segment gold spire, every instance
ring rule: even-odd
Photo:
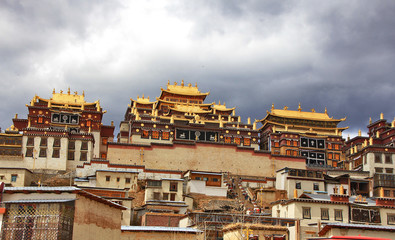
[[[170,81],[169,79],[167,85],[170,85]]]
[[[84,89],[82,95],[84,98],[85,96]]]
[[[274,103],[272,103],[271,110],[274,110]]]
[[[70,95],[70,87],[68,87],[68,95]]]
[[[256,130],[256,124],[257,120],[255,118],[255,121],[253,123],[253,130]]]
[[[382,112],[380,115],[380,120],[383,120],[384,118],[384,116]]]
[[[181,81],[181,86],[184,87],[184,80]]]
[[[327,107],[325,107],[325,114],[327,114]]]
[[[358,136],[361,136],[361,129],[359,129],[358,134]]]
[[[15,117],[13,118],[18,119],[18,114],[15,114]]]
[[[197,87],[197,81],[195,84],[195,87]]]
[[[311,112],[315,113],[315,109],[313,108],[312,107]]]
[[[300,102],[297,110],[300,112],[302,111],[301,104]]]
[[[372,124],[372,120],[370,116],[369,120],[369,124]]]
[[[55,92],[55,88],[53,88],[53,93],[52,91],[53,95]]]
[[[286,106],[285,105],[283,109],[286,110],[289,108]]]
[[[252,118],[248,117],[247,122],[247,124],[251,124],[251,119]]]

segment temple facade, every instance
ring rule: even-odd
[[[120,132],[117,139],[119,143],[147,144],[156,143],[169,143],[180,142],[193,143],[197,142],[216,143],[239,146],[258,150],[258,132],[256,128],[256,122],[252,123],[249,117],[246,123],[241,122],[241,117],[235,114],[235,108],[228,108],[225,103],[205,103],[204,101],[209,94],[201,92],[196,85],[185,85],[183,80],[179,85],[176,81],[172,86],[169,81],[166,89],[161,88],[161,94],[154,101],[150,101],[149,97],[138,97],[135,99],[131,99],[131,103],[128,107],[123,120],[120,125]]]
[[[395,198],[395,176],[394,172],[395,166],[395,119],[391,122],[387,122],[382,113],[380,119],[374,122],[370,119],[367,129],[368,129],[367,136],[362,136],[361,131],[360,130],[358,136],[348,140],[346,143],[345,152],[346,156],[345,165],[355,171],[364,171],[369,172],[369,176],[373,179],[373,195],[377,197]]]
[[[271,111],[268,111],[266,117],[260,120],[263,126],[259,129],[260,133],[260,144],[261,150],[268,150],[274,155],[301,156],[306,158],[306,165],[312,167],[324,167],[329,166],[337,168],[340,161],[345,160],[342,151],[344,144],[344,140],[341,133],[349,127],[338,127],[339,123],[346,119],[334,119],[328,116],[326,109],[324,113],[319,113],[312,109],[311,112],[302,111],[300,104],[297,110],[290,110],[286,107],[283,109],[275,109],[273,105]]]
[[[76,166],[89,161],[93,158],[105,157],[107,152],[107,141],[113,141],[113,136],[114,126],[106,126],[102,124],[102,118],[105,111],[101,107],[99,101],[91,103],[85,101],[84,94],[80,95],[77,92],[71,93],[69,88],[68,93],[56,93],[54,89],[51,99],[46,99],[35,95],[28,106],[28,114],[26,119],[22,119],[15,116],[11,130],[15,132],[11,136],[9,132],[5,134],[9,138],[15,139],[14,143],[18,143],[19,151],[17,155],[22,156],[22,165],[32,170],[43,169],[62,171],[73,170]],[[3,160],[4,164],[14,165],[15,161],[9,157]],[[15,155],[15,151],[7,151]],[[6,160],[10,160],[9,164]]]

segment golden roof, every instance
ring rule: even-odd
[[[235,109],[235,107],[231,108],[227,108],[224,102],[222,105],[220,102],[217,104],[214,103],[212,106],[212,108],[220,111],[231,111]]]
[[[284,106],[284,109],[276,109],[272,106],[271,112],[267,112],[267,116],[263,119],[258,121],[264,121],[267,117],[271,115],[274,116],[286,118],[301,119],[313,120],[320,121],[329,121],[338,122],[346,120],[346,118],[338,119],[333,119],[333,117],[329,117],[326,110],[325,109],[325,113],[317,113],[313,108],[311,112],[309,112],[301,111],[300,105],[297,111],[293,110],[288,110],[288,108]]]
[[[197,96],[205,96],[209,95],[209,92],[205,93],[200,92],[197,86],[197,84],[193,87],[190,83],[186,86],[185,87],[184,82],[183,79],[180,85],[178,85],[176,81],[174,84],[175,85],[170,85],[170,83],[168,80],[167,89],[165,89],[161,88],[162,92],[168,92],[174,94],[182,95]]]
[[[56,93],[54,88],[52,95],[52,98],[48,99],[46,99],[36,96],[33,98],[32,102],[35,102],[37,98],[38,99],[41,100],[45,102],[50,102],[53,104],[61,104],[66,105],[64,104],[77,105],[94,105],[98,103],[98,101],[91,103],[86,102],[84,98],[84,91],[81,96],[80,94],[79,96],[78,92],[70,93],[70,88],[69,88],[67,93],[63,93],[61,89],[60,93]]]
[[[143,97],[140,98],[138,95],[136,100],[132,100],[134,99],[130,98],[131,101],[141,104],[152,104],[156,103],[156,101],[152,102],[151,103],[149,97],[145,98],[143,94]]]
[[[162,99],[161,99],[157,97],[156,99],[158,103],[161,102],[173,104],[184,104],[182,103],[184,102],[179,102],[169,101]],[[199,106],[208,106],[206,107],[211,106],[215,103],[213,102],[211,103],[204,103],[200,104],[198,103],[194,103],[194,105]],[[183,103],[185,104],[191,104],[193,103]]]
[[[170,107],[170,109],[175,111],[189,113],[209,113],[212,111],[203,110],[199,105],[179,104],[175,104],[174,107]]]

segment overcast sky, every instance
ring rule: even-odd
[[[165,88],[168,80],[196,84],[204,92],[211,91],[207,101],[225,102],[228,107],[236,107],[236,114],[241,115],[243,122],[249,117],[259,119],[264,118],[272,103],[277,108],[288,106],[290,110],[296,110],[300,101],[303,110],[323,112],[326,106],[329,114],[335,118],[348,117],[340,126],[350,126],[343,136],[354,135],[360,128],[365,135],[370,115],[375,122],[382,111],[386,120],[392,121],[395,116],[394,92],[395,58],[395,1],[362,0],[358,1],[280,1],[276,0],[238,1],[234,0],[212,1],[116,1],[63,1],[43,0],[31,1],[1,0],[0,5],[0,75],[2,85],[0,89],[0,126],[3,130],[12,124],[11,120],[17,112],[22,119],[27,117],[26,106],[35,94],[47,99],[51,97],[52,89],[85,92],[86,100],[92,102],[99,99],[106,112],[104,119],[104,124],[110,124],[112,119],[118,127],[131,98],[144,94],[152,99],[160,95],[160,86]]]

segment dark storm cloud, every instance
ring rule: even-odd
[[[323,112],[326,106],[329,115],[338,118],[347,117],[347,121],[341,126],[350,126],[350,132],[355,133],[359,128],[365,129],[370,116],[376,121],[381,111],[389,121],[395,116],[395,108],[392,102],[395,50],[394,12],[395,3],[388,1],[260,1],[224,1],[173,1],[169,4],[144,1],[104,2],[90,1],[36,1],[30,4],[23,1],[6,1],[0,8],[0,31],[9,37],[0,39],[0,72],[4,87],[1,91],[1,127],[8,127],[13,113],[27,114],[25,105],[36,94],[48,98],[53,88],[66,90],[67,86],[80,92],[84,89],[89,102],[101,99],[101,104],[108,112],[105,116],[106,125],[113,119],[117,126],[122,119],[130,97],[144,94],[154,100],[160,93],[160,87],[166,87],[167,80],[196,83],[203,92],[211,91],[207,101],[224,102],[230,107],[237,106],[236,113],[241,115],[244,122],[247,117],[262,119],[273,102],[276,108],[288,107],[295,110],[300,102],[303,110]]]

